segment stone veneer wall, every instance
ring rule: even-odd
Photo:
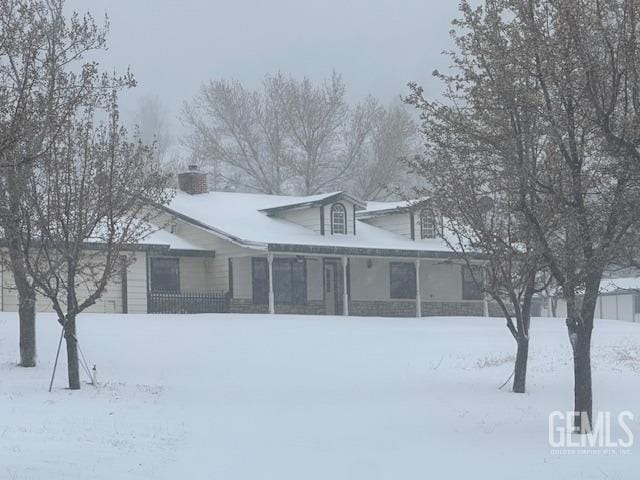
[[[415,302],[410,300],[406,301],[395,301],[351,301],[349,311],[351,315],[359,316],[408,317],[416,315]],[[484,307],[482,301],[466,301],[464,302],[422,302],[421,307],[422,316],[484,316]],[[490,315],[495,316],[503,316],[497,304],[489,304]]]
[[[325,305],[323,301],[309,301],[304,305],[280,305],[276,304],[275,308],[276,314],[296,314],[319,315],[325,315]],[[230,304],[230,312],[235,313],[268,313],[269,310],[268,305],[262,304],[253,304],[252,300],[242,299],[231,299]]]
[[[349,304],[349,314],[355,316],[402,317],[416,317],[415,302],[410,300],[404,301],[358,301],[352,300]],[[484,312],[483,301],[467,301],[465,302],[422,302],[422,316],[483,316]],[[306,305],[276,305],[276,314],[292,314],[325,315],[325,306],[323,301],[308,301]],[[260,304],[253,304],[251,300],[243,299],[230,299],[230,312],[237,313],[268,313],[268,305]],[[502,317],[502,312],[496,303],[489,303],[489,312],[491,316]]]
[[[415,317],[416,313],[415,305],[415,301],[363,301],[353,300],[349,302],[349,314],[356,316],[400,317]]]
[[[465,302],[422,302],[422,316],[484,316],[484,306],[482,301],[467,301]]]

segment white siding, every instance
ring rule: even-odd
[[[410,215],[407,211],[403,213],[394,213],[371,218],[363,220],[374,226],[391,232],[407,238],[411,238],[411,226]],[[416,230],[418,235],[419,230]]]
[[[202,292],[211,291],[214,284],[214,258],[192,257],[186,257],[184,256],[179,258],[180,278],[180,290],[186,292]]]
[[[285,211],[279,215],[279,217],[302,226],[311,230],[321,235],[321,226],[320,222],[321,216],[320,208],[324,210],[324,235],[331,236],[331,207],[336,203],[340,203],[345,207],[346,213],[346,226],[348,235],[353,235],[354,205],[350,202],[342,200],[319,207],[311,207]]]
[[[618,294],[612,294],[600,295],[596,304],[595,313],[595,317],[603,319],[627,321],[629,322],[640,321],[640,317],[634,314],[634,294],[622,292]],[[566,302],[562,299],[558,300],[557,317],[564,317],[567,313]]]
[[[431,262],[422,260],[420,274],[421,293],[422,301],[436,301],[440,302],[455,301],[462,301],[462,265],[454,263]]]
[[[367,265],[367,259],[361,258],[352,258],[350,261],[350,274],[351,300],[390,300],[389,269],[389,261],[385,259],[379,259],[375,258],[370,260],[370,269]]]
[[[348,235],[353,235],[354,206],[351,202],[344,200],[336,202],[319,207],[314,207],[304,208],[286,211],[279,215],[279,217],[310,229],[316,233],[321,234],[322,229],[320,224],[321,214],[320,209],[323,209],[324,215],[324,236],[331,236],[331,207],[336,203],[340,203],[345,207],[346,213],[346,226]]]
[[[370,267],[367,266],[367,258],[351,258],[351,299],[356,300],[390,300],[390,262],[403,262],[414,263],[414,260],[402,259],[393,260],[377,258],[369,259]],[[462,301],[462,288],[461,265],[450,263],[439,263],[422,259],[420,271],[421,300],[425,302],[429,301],[438,302],[455,302]]]
[[[621,320],[633,322],[634,316],[633,294],[627,293],[620,293],[622,294],[602,295],[599,298],[599,305],[596,306],[596,317],[607,319]]]
[[[146,313],[147,307],[146,276],[146,253],[136,252],[134,263],[128,267],[127,277],[128,311],[132,313]],[[84,311],[91,313],[119,313],[123,311],[122,287],[121,278],[118,274],[108,285],[102,296],[96,303]],[[13,281],[13,277],[10,271],[5,267],[1,270],[2,279],[0,299],[2,311],[14,312],[18,310],[18,296]],[[37,301],[36,305],[37,311],[43,312],[52,310],[50,301],[41,295],[37,295]],[[79,301],[82,302],[90,293],[90,288],[79,284],[77,288]]]
[[[315,257],[313,258],[307,258],[307,296],[308,300],[323,300],[324,296],[323,287],[323,263],[321,258]]]
[[[17,311],[17,293],[14,287],[12,274],[7,268],[6,266],[2,265],[2,269],[0,271],[2,283],[0,287],[1,291],[1,303],[2,311]]]
[[[311,230],[319,234],[321,233],[320,212],[320,207],[311,207],[305,208],[285,211],[279,217],[291,222],[295,223]]]
[[[232,258],[233,278],[233,297],[237,299],[252,299],[252,261],[251,257],[239,257],[237,258]]]
[[[138,251],[135,255],[135,260],[133,264],[128,267],[127,274],[127,295],[128,313],[147,313],[147,270],[146,253]]]

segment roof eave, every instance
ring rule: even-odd
[[[395,257],[408,258],[424,258],[447,259],[459,259],[468,256],[474,259],[481,260],[485,257],[478,253],[464,254],[457,252],[422,250],[399,249],[383,248],[351,247],[335,246],[269,243],[267,251],[277,253],[290,253],[327,255],[344,256],[344,255],[357,256]]]
[[[296,209],[309,208],[317,206],[321,206],[343,199],[347,200],[362,209],[366,208],[366,204],[362,201],[350,195],[343,192],[337,192],[322,198],[311,201],[301,202],[262,209],[258,210],[263,213],[264,213],[268,216],[273,216],[282,212]]]
[[[372,211],[362,211],[356,212],[356,217],[360,220],[364,220],[388,215],[393,214],[408,213],[414,209],[409,206],[404,206],[402,207],[395,207],[388,209]]]

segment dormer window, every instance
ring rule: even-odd
[[[347,234],[347,226],[346,209],[343,204],[339,203],[334,203],[331,208],[331,230],[332,234]]]
[[[426,210],[421,212],[420,219],[420,225],[421,239],[432,239],[436,238],[437,234],[436,227],[436,217],[435,213],[431,210]]]

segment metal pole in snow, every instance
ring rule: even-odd
[[[489,306],[488,297],[486,291],[485,291],[483,295],[483,309],[484,317],[489,317]],[[486,269],[483,268],[483,287],[487,288],[486,287],[487,278],[486,277]]]
[[[49,389],[48,391],[51,392],[52,391],[52,387],[54,380],[55,375],[58,361],[64,332],[64,327],[62,327],[62,329],[60,337],[56,355],[54,365],[50,382]]]

